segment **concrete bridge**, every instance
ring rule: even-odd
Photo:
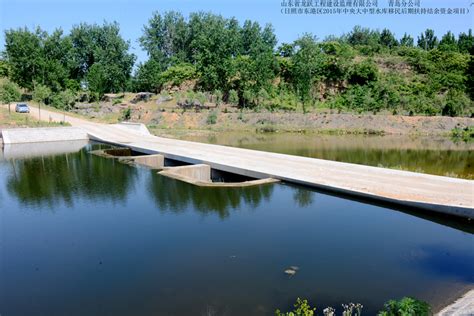
[[[474,218],[474,181],[396,170],[303,157],[223,146],[170,139],[152,136],[142,124],[101,124],[67,116],[65,118],[73,127],[60,129],[36,130],[3,130],[3,140],[5,144],[44,141],[89,139],[120,146],[126,146],[136,151],[148,154],[161,154],[168,158],[193,164],[206,164],[215,169],[259,179],[271,178],[343,194],[376,201],[415,208],[430,212],[435,212],[469,218]],[[41,117],[61,122],[64,118],[63,114],[42,110]],[[32,108],[32,115],[38,117],[37,108]]]

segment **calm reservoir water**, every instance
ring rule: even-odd
[[[297,297],[304,297],[316,305],[320,314],[325,306],[340,308],[340,303],[359,302],[364,305],[364,315],[374,315],[388,299],[414,296],[438,307],[474,285],[474,228],[472,223],[388,208],[325,194],[301,187],[277,184],[248,188],[201,188],[161,176],[148,169],[135,167],[89,154],[92,144],[72,153],[21,158],[15,150],[0,162],[0,314],[8,316],[23,315],[273,315],[275,308],[288,309]],[[289,277],[282,272],[292,265],[300,267],[295,276]]]

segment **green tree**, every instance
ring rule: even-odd
[[[79,81],[85,80],[93,93],[99,94],[110,92],[117,92],[124,91],[130,77],[131,71],[135,60],[135,56],[129,53],[130,44],[120,36],[120,29],[118,23],[109,23],[105,22],[102,26],[95,24],[90,25],[84,23],[74,26],[71,32],[70,36],[73,47],[72,57],[75,61],[73,72],[73,77]],[[88,73],[93,70],[93,74]],[[92,78],[93,82],[89,82]]]
[[[398,42],[395,37],[393,33],[389,30],[385,28],[381,33],[380,36],[380,44],[386,47],[391,48],[398,46]]]
[[[24,88],[33,89],[33,81],[43,77],[45,73],[44,61],[42,48],[44,39],[47,34],[38,27],[33,33],[26,28],[12,29],[5,31],[5,55],[10,67],[10,79]]]
[[[323,63],[323,56],[314,36],[307,34],[296,41],[295,40],[296,52],[292,58],[293,64],[292,72],[294,89],[303,105],[303,111],[306,112],[306,106],[310,98],[310,92],[314,83],[319,79],[320,68]]]
[[[374,47],[378,45],[380,37],[380,34],[376,31],[371,30],[368,28],[364,28],[358,25],[353,28],[353,29],[349,34],[345,36],[348,43],[354,46],[361,45],[371,46]]]
[[[10,105],[13,102],[19,101],[21,97],[21,91],[18,85],[8,80],[4,80],[0,87],[0,101],[3,103],[7,103],[8,105],[9,112],[11,112]]]
[[[134,87],[135,91],[144,91],[157,92],[161,84],[161,72],[163,72],[163,65],[154,59],[150,59],[144,63],[139,64],[136,72],[134,78]]]
[[[459,52],[464,53],[469,53],[474,46],[474,37],[472,33],[472,29],[469,29],[468,33],[463,33],[459,34],[458,42],[458,46]]]
[[[53,95],[52,100],[52,105],[57,108],[65,111],[69,111],[70,109],[74,104],[76,100],[76,96],[74,92],[68,89],[65,90],[60,92],[60,93]]]
[[[405,33],[403,37],[400,40],[400,46],[411,47],[415,46],[414,45],[414,41],[413,37]]]
[[[34,101],[38,102],[39,110],[39,120],[41,120],[41,105],[46,103],[49,98],[50,98],[51,94],[51,89],[48,87],[44,85],[37,83],[36,82],[33,92],[32,96]]]
[[[418,37],[418,47],[423,49],[426,50],[430,50],[436,48],[438,45],[438,40],[436,36],[435,37],[434,32],[432,29],[428,29]]]
[[[0,58],[0,77],[8,77],[9,75],[9,66],[7,62],[4,58]],[[0,55],[4,55],[1,53],[0,51]]]
[[[294,45],[292,44],[286,43],[282,43],[277,49],[277,54],[282,57],[292,57],[292,56],[294,53]]]
[[[192,53],[189,49],[189,41],[188,26],[182,14],[174,11],[164,13],[163,17],[159,12],[154,12],[152,16],[148,21],[148,24],[144,26],[143,34],[139,39],[140,45],[148,54],[150,59],[165,66],[169,65],[172,58],[182,62],[187,62],[191,61]]]
[[[352,60],[354,56],[353,49],[348,45],[344,43],[336,42],[324,42],[317,45],[323,54],[321,56],[320,75],[326,79],[334,82],[338,81],[342,81],[347,79],[351,65]]]
[[[442,38],[439,44],[439,49],[446,51],[458,51],[458,44],[454,34],[449,31],[442,37]]]
[[[474,100],[474,44],[470,49],[470,57],[467,69],[466,68],[466,72],[467,80],[466,81],[468,93],[470,94],[471,100]]]
[[[107,70],[102,64],[98,63],[94,63],[88,70],[86,78],[87,86],[89,90],[95,95],[95,99],[98,100],[107,92],[108,82],[112,76],[107,72]]]

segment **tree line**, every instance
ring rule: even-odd
[[[319,40],[311,34],[305,34],[291,43],[278,43],[273,27],[248,20],[241,24],[237,19],[205,12],[191,13],[187,18],[177,11],[162,13],[155,12],[144,27],[142,36],[137,40],[149,59],[134,68],[136,57],[130,53],[130,43],[122,38],[118,23],[88,24],[83,23],[73,27],[67,35],[60,28],[50,34],[40,29],[30,30],[26,28],[5,30],[5,50],[0,61],[0,75],[8,77],[13,83],[36,93],[36,99],[63,108],[70,106],[81,93],[81,98],[89,102],[100,100],[103,94],[127,91],[145,91],[158,92],[170,85],[179,85],[186,81],[193,81],[197,90],[242,107],[262,107],[291,110],[301,107],[305,111],[314,105],[342,110],[373,111],[389,110],[393,112],[453,115],[471,115],[473,111],[473,61],[474,37],[471,30],[456,36],[449,31],[439,39],[433,30],[427,29],[415,39],[406,33],[399,40],[389,29],[379,31],[357,26],[348,33]]]

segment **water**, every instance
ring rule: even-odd
[[[474,179],[474,142],[467,143],[462,141],[456,142],[446,137],[423,137],[403,136],[329,135],[287,133],[268,133],[220,132],[208,134],[196,134],[190,133],[178,136],[180,139],[267,151],[316,158],[381,167],[399,169],[445,176]]]
[[[331,305],[340,310],[340,303],[359,302],[364,305],[364,315],[374,315],[388,299],[414,296],[439,306],[474,284],[474,226],[468,222],[421,214],[402,209],[395,210],[326,194],[296,186],[277,184],[248,188],[201,188],[161,176],[150,170],[131,166],[88,154],[89,147],[75,153],[19,159],[0,160],[0,315],[272,315],[276,308],[288,309],[298,296],[306,298],[316,305],[320,315],[324,307]],[[301,267],[295,276],[289,277],[282,272],[292,264]]]

